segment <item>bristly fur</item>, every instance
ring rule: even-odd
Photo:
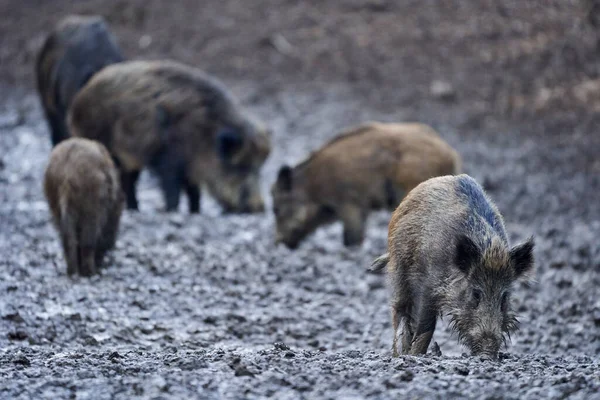
[[[402,319],[404,324],[402,343],[403,353],[422,354],[426,352],[435,328],[432,318],[442,315],[449,316],[449,324],[461,343],[469,347],[472,353],[496,358],[500,347],[508,345],[512,332],[518,330],[519,323],[510,304],[510,296],[513,283],[533,270],[533,243],[529,241],[510,249],[501,215],[476,181],[467,175],[433,178],[419,185],[409,193],[394,213],[389,226],[388,249],[389,258],[388,269],[392,292],[392,317],[395,334]],[[397,354],[397,339],[393,340],[394,353]],[[377,260],[373,264],[380,267]]]

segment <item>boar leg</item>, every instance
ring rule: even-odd
[[[423,294],[417,317],[417,325],[413,340],[411,344],[410,354],[416,355],[421,354],[426,354],[427,350],[432,338],[436,326],[437,316],[438,314],[436,306],[434,302],[429,295]]]
[[[63,121],[60,116],[47,110],[46,115],[50,129],[52,145],[55,146],[63,140],[69,137],[66,126],[62,121]]]
[[[126,197],[126,204],[128,209],[133,210],[138,210],[138,202],[136,196],[136,185],[140,174],[139,170],[130,171],[126,171],[122,170],[121,173],[121,179],[122,187]]]
[[[341,207],[339,215],[344,225],[343,241],[345,246],[349,247],[350,246],[360,245],[363,241],[366,221],[366,213],[360,208],[354,205],[347,205]]]
[[[398,357],[397,340],[398,342],[398,329],[400,321],[401,316],[399,314],[399,310],[394,306],[393,305],[391,309],[392,319],[393,336],[392,349],[392,356],[394,357]]]
[[[68,215],[62,215],[57,218],[57,223],[60,230],[60,235],[63,247],[64,256],[67,266],[67,274],[70,276],[77,274],[79,265],[78,254],[77,248],[78,244],[75,225],[71,216],[67,214]]]
[[[175,174],[166,174],[163,176],[161,176],[161,185],[164,195],[166,207],[166,211],[169,212],[177,211],[179,207],[180,196],[181,188],[181,182]]]
[[[184,183],[186,193],[188,198],[189,212],[192,213],[200,213],[200,190],[199,186],[193,183],[186,179]]]
[[[404,282],[404,277],[397,273],[403,269],[400,267],[396,267],[395,272],[390,276],[392,280],[391,285],[394,289],[392,299],[392,322],[394,334],[392,348],[394,357],[398,356],[398,330],[401,319],[403,321],[402,344],[402,354],[407,354],[409,353],[413,335],[411,311],[413,307],[412,300],[409,289]]]
[[[74,236],[68,232],[61,232],[61,238],[63,246],[64,256],[66,261],[67,267],[67,273],[70,277],[78,272],[78,259],[77,244]]]
[[[160,181],[166,205],[166,211],[169,212],[177,211],[179,207],[180,195],[184,182],[180,157],[176,154],[165,149],[156,156],[152,163],[159,176]]]
[[[414,336],[413,322],[407,315],[404,319],[404,322],[402,336],[402,354],[410,354],[412,341]]]
[[[110,211],[109,218],[106,222],[103,228],[101,236],[98,241],[98,244],[95,255],[95,264],[98,269],[102,264],[102,262],[107,251],[113,248],[115,244],[118,231],[119,222],[120,214],[114,211]]]
[[[96,249],[99,243],[99,235],[103,233],[98,226],[98,218],[88,216],[86,219],[86,223],[81,227],[81,234],[79,240],[79,246],[80,264],[79,273],[83,276],[92,276],[96,271]]]
[[[95,259],[96,261],[95,251],[94,247],[90,246],[80,246],[79,248],[81,264],[80,265],[80,270],[79,272],[81,276],[89,277],[96,273]]]

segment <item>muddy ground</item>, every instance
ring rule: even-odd
[[[408,398],[600,398],[600,171],[598,122],[597,55],[578,2],[465,2],[457,9],[440,9],[438,2],[341,1],[329,6],[282,1],[221,1],[210,5],[189,1],[162,2],[154,1],[5,1],[0,4],[0,211],[0,398],[304,398],[309,399]],[[532,288],[518,287],[514,300],[522,325],[498,363],[468,357],[443,323],[434,335],[443,355],[390,358],[391,332],[384,279],[365,273],[364,268],[385,249],[388,212],[372,213],[365,243],[360,249],[347,250],[341,244],[341,227],[338,223],[319,231],[294,252],[274,245],[273,215],[223,216],[215,202],[205,197],[201,216],[189,216],[183,203],[180,214],[163,214],[161,197],[152,175],[142,175],[139,213],[125,212],[118,244],[99,277],[69,280],[40,186],[50,147],[49,136],[32,83],[31,62],[45,29],[70,10],[106,15],[129,58],[171,57],[201,66],[221,77],[250,109],[274,127],[274,150],[264,170],[264,195],[282,162],[297,163],[344,127],[367,120],[398,121],[418,120],[431,124],[463,155],[466,171],[482,182],[504,215],[512,242],[535,235],[538,272]],[[451,84],[449,93],[436,92],[436,79]]]

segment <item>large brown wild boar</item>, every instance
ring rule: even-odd
[[[392,323],[394,332],[393,355],[397,355],[397,333],[400,322],[403,321],[402,354],[425,354],[432,338],[438,317],[447,313],[459,338],[474,354],[494,359],[511,332],[517,330],[517,320],[511,308],[510,300],[514,282],[531,274],[534,267],[532,238],[510,249],[501,214],[478,183],[467,174],[430,179],[413,189],[396,209],[389,224],[388,252],[374,261],[371,270],[381,271],[386,267],[392,294],[391,299]]]
[[[190,212],[200,212],[200,188],[204,183],[226,211],[243,212],[262,211],[264,207],[259,182],[260,170],[270,151],[270,132],[246,113],[234,98],[220,82],[197,69],[169,61],[134,61],[108,66],[92,78],[76,97],[69,113],[69,125],[74,135],[95,139],[105,144],[117,162],[122,174],[122,182],[130,209],[138,209],[135,187],[141,169],[148,165],[158,174],[165,198],[167,212],[178,208],[181,189],[184,188],[188,196]]]
[[[367,215],[371,209],[386,208],[393,210],[406,193],[421,182],[431,177],[459,173],[461,166],[460,156],[431,128],[419,123],[404,123],[390,124],[370,122],[351,129],[335,138],[296,167],[283,166],[272,189],[273,203],[277,226],[277,240],[293,249],[307,236],[320,226],[340,219],[344,225],[343,243],[347,246],[360,244],[363,240]]]
[[[106,252],[114,246],[124,203],[124,197],[120,188],[118,172],[109,153],[103,145],[97,142],[80,138],[70,138],[55,146],[51,154],[44,181],[44,191],[54,222],[62,243],[67,266],[67,274],[72,275],[78,273],[83,276],[90,276],[96,272]]]
[[[37,57],[35,65],[35,71],[37,79],[37,87],[41,101],[51,132],[52,144],[55,145],[69,136],[65,120],[68,108],[74,96],[87,82],[93,75],[107,65],[119,62],[123,60],[120,49],[102,17],[98,16],[88,16],[70,15],[60,21],[46,39]]]

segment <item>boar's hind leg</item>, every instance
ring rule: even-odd
[[[178,211],[181,190],[184,183],[183,174],[183,168],[181,164],[180,157],[167,149],[158,153],[152,162],[153,167],[158,174],[166,205],[166,212]]]
[[[126,198],[126,204],[128,209],[133,210],[138,210],[138,202],[136,196],[136,185],[140,174],[140,170],[131,171],[127,171],[121,170],[121,178],[122,190],[124,191]]]
[[[63,247],[64,255],[66,261],[67,267],[67,273],[70,277],[78,272],[78,259],[77,242],[74,233],[75,232],[71,232],[67,229],[63,229],[61,232],[61,239]]]
[[[82,226],[78,249],[80,256],[80,266],[79,273],[83,276],[90,276],[96,273],[96,250],[98,246],[99,238],[96,218],[91,218],[86,221],[86,223]]]
[[[391,305],[392,313],[393,341],[392,349],[394,358],[398,356],[398,330],[401,320],[403,321],[402,344],[402,354],[408,354],[410,351],[410,346],[413,338],[412,315],[411,311],[413,307],[412,298],[410,294],[410,290],[404,282],[404,277],[398,272],[403,269],[397,266],[394,273],[390,275],[391,280],[390,285],[394,289],[392,295],[392,301]]]
[[[50,129],[52,145],[55,146],[63,140],[69,137],[69,134],[61,116],[49,111],[46,111],[46,116]]]
[[[120,213],[113,210],[110,215],[109,213],[109,218],[106,222],[103,228],[101,236],[98,241],[98,244],[95,255],[95,263],[97,268],[101,267],[106,252],[113,248],[115,244],[118,232],[119,224]]]
[[[188,198],[189,210],[190,213],[200,213],[200,190],[199,186],[193,183],[186,179],[184,183],[185,185],[185,190]]]
[[[79,249],[81,262],[80,267],[80,275],[88,277],[96,273],[95,260],[96,260],[95,253],[95,248],[91,246],[80,246]]]
[[[411,346],[410,353],[414,355],[421,354],[426,354],[427,350],[432,338],[436,326],[437,316],[438,313],[435,304],[429,296],[423,293],[417,317],[416,319],[417,323],[416,329]]]
[[[345,246],[352,246],[359,245],[363,242],[366,220],[366,212],[358,206],[352,205],[341,206],[339,215],[344,225],[343,241]]]

